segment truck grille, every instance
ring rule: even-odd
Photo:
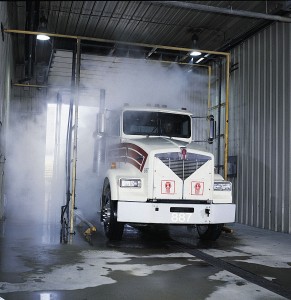
[[[162,162],[174,172],[177,176],[183,180],[187,179],[187,178],[197,170],[208,161],[211,160],[211,157],[203,155],[188,152],[187,155],[186,159],[182,160],[181,153],[177,152],[173,152],[171,153],[160,153],[155,155],[155,157],[159,158]]]

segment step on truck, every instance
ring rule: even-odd
[[[208,240],[216,240],[220,235],[224,224],[235,222],[235,212],[236,206],[232,202],[232,184],[220,175],[215,173],[214,160],[213,154],[201,148],[201,143],[193,142],[193,114],[185,109],[173,110],[163,107],[134,107],[126,106],[118,111],[105,110],[98,114],[99,124],[97,131],[99,148],[99,169],[102,164],[103,168],[99,173],[104,177],[102,192],[100,199],[100,214],[104,227],[105,234],[109,240],[121,240],[125,224],[136,226],[153,226],[165,224],[174,225],[195,226],[201,239]],[[209,120],[210,135],[207,140],[212,143],[214,131],[214,118],[210,115]]]

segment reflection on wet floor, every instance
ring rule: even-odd
[[[220,299],[241,299],[241,294],[246,299],[285,299],[279,295],[209,263],[188,253],[175,250],[168,243],[172,239],[189,244],[195,249],[249,270],[272,281],[276,281],[290,291],[288,280],[291,275],[291,256],[289,252],[288,235],[272,233],[237,224],[233,224],[234,234],[223,233],[220,239],[211,243],[200,242],[195,228],[189,227],[164,226],[163,228],[135,228],[127,225],[123,240],[118,242],[110,242],[105,238],[101,224],[96,225],[97,230],[92,236],[92,241],[90,245],[84,235],[87,226],[80,224],[75,229],[75,233],[68,244],[60,244],[60,224],[43,225],[30,223],[20,224],[4,221],[1,226],[0,248],[1,252],[0,297],[6,300],[36,300],[55,300],[68,299],[72,300],[111,299]]]

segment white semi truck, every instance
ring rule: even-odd
[[[106,235],[109,240],[121,240],[125,224],[140,225],[166,224],[185,225],[195,225],[201,239],[216,240],[220,235],[224,224],[234,222],[236,205],[232,203],[232,184],[214,171],[214,158],[213,154],[200,148],[201,143],[193,142],[193,114],[185,110],[173,110],[163,107],[135,107],[125,106],[119,111],[106,111],[99,114],[99,136],[103,149],[103,154],[100,161],[106,169],[101,173],[104,177],[102,195],[100,199],[101,217]],[[213,118],[210,118],[211,127],[213,129]]]

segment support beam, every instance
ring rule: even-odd
[[[33,35],[44,34],[51,37],[55,37],[67,39],[79,39],[82,41],[88,41],[104,43],[115,43],[123,45],[128,45],[147,48],[151,48],[164,49],[176,51],[187,52],[195,50],[191,48],[176,47],[172,46],[156,45],[143,43],[125,42],[126,41],[111,40],[98,38],[82,36],[71,35],[67,35],[54,33],[48,33],[33,31],[20,30],[14,29],[5,29],[4,32],[7,33],[11,33],[24,34]],[[199,52],[208,54],[221,55],[225,56],[227,52],[222,52],[209,50],[199,49]]]
[[[73,151],[73,156],[72,177],[72,194],[71,198],[70,217],[70,234],[74,234],[74,214],[76,199],[76,175],[77,153],[77,149],[78,127],[78,117],[79,95],[80,75],[81,53],[81,40],[77,38],[77,53],[76,74],[76,83],[75,108],[74,132]]]
[[[225,14],[235,16],[252,18],[263,19],[282,22],[291,22],[291,18],[277,15],[273,15],[261,13],[254,12],[250,11],[236,10],[225,8],[194,3],[179,1],[149,1],[153,4],[160,4],[162,5],[188,9],[214,13]]]
[[[141,43],[123,42],[124,41],[110,40],[97,38],[81,36],[65,35],[61,34],[49,33],[45,33],[47,35],[53,37],[65,38],[72,39],[76,39],[79,46],[82,40],[93,41],[97,42],[110,43],[116,43],[126,45],[136,46],[140,47],[149,48],[165,49],[177,51],[183,51],[187,53],[195,49],[160,45],[154,45]],[[229,98],[229,77],[230,57],[230,53],[226,52],[223,52],[198,49],[202,53],[211,54],[225,56],[226,58],[226,83],[225,90],[226,88],[225,113],[225,150],[224,155],[225,153],[224,160],[224,177],[227,178],[227,173],[228,151],[228,116],[229,110],[228,106]],[[6,29],[3,31],[6,33],[13,33],[34,35],[41,34],[45,34],[40,32],[20,30]],[[156,1],[155,3],[159,2],[164,3],[171,2],[169,1]],[[202,66],[201,64],[196,66]],[[79,86],[78,88],[78,94],[79,92]]]
[[[224,177],[227,181],[228,171],[228,157],[229,149],[228,145],[229,135],[229,87],[230,83],[229,79],[230,71],[229,73],[230,68],[230,64],[231,56],[229,52],[226,58],[226,71],[225,96],[225,127],[224,134],[225,138],[224,143]]]

